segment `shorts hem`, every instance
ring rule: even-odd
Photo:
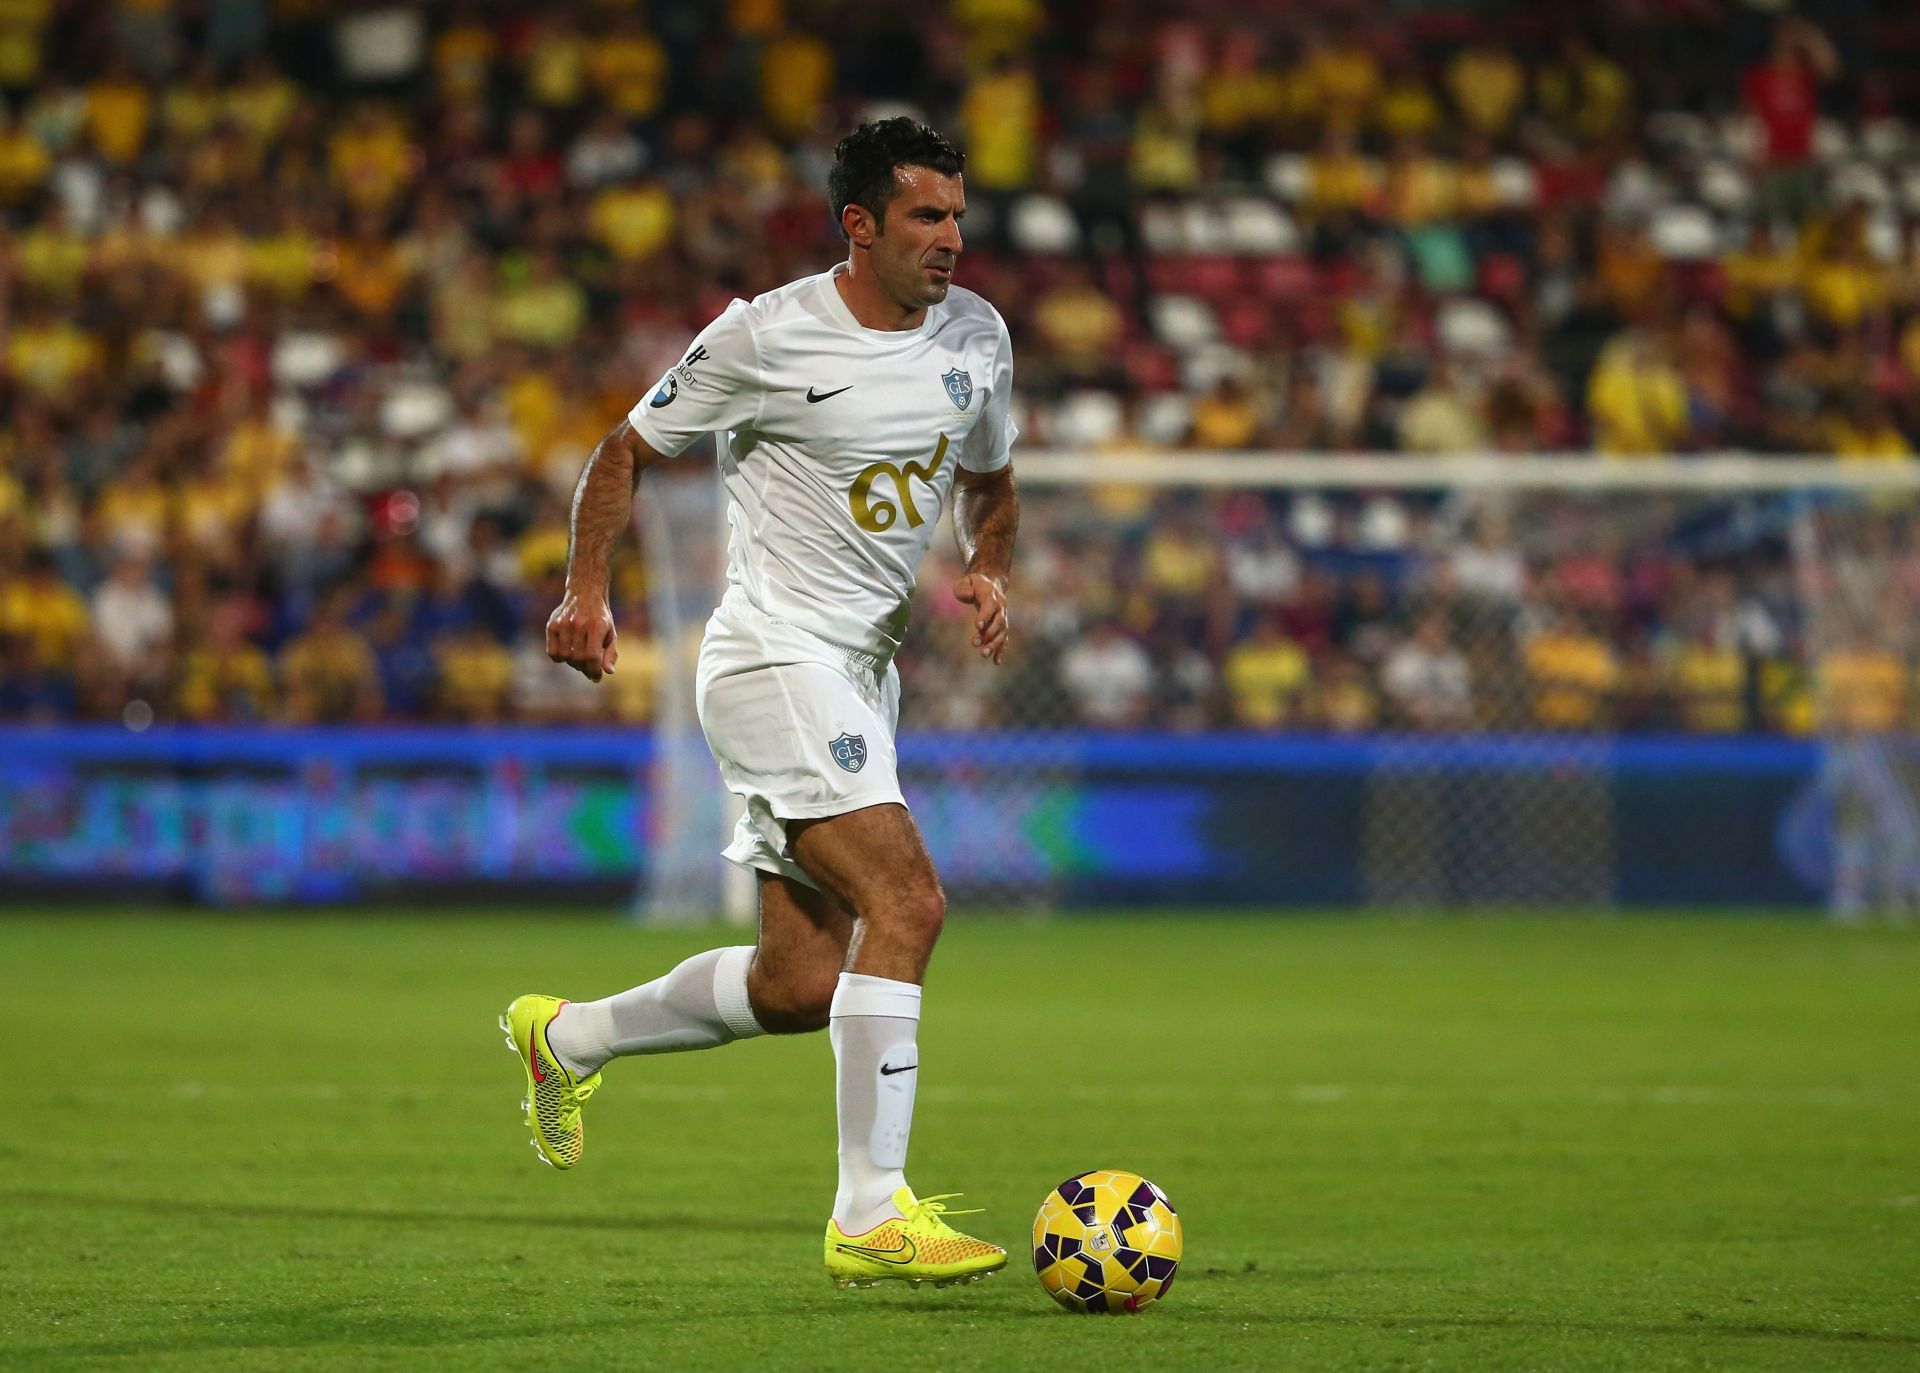
[[[840,797],[824,802],[794,807],[790,811],[776,807],[772,800],[768,801],[768,813],[781,822],[827,818],[879,805],[893,803],[906,807],[905,798],[897,788],[893,790],[852,797]]]

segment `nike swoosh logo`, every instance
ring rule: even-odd
[[[843,393],[843,392],[853,388],[851,384],[833,391],[818,394],[810,387],[806,397],[807,402],[812,404],[821,402]]]
[[[540,1065],[538,1045],[535,1037],[538,1033],[537,1029],[530,1035],[529,1046],[529,1060],[532,1078],[536,1084],[544,1084],[546,1077]]]
[[[917,1064],[906,1065],[901,1067],[890,1067],[883,1064],[880,1068],[880,1073],[884,1076],[888,1076],[913,1071],[917,1068]]]
[[[842,1252],[890,1264],[904,1265],[912,1262],[916,1256],[916,1246],[912,1240],[903,1236],[901,1244],[895,1248],[883,1250],[865,1246],[840,1243],[835,1246]]]

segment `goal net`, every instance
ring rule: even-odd
[[[1843,916],[1907,908],[1920,884],[1920,742],[1915,741],[1914,608],[1920,601],[1920,480],[1905,466],[1723,457],[1624,464],[1585,457],[1026,453],[1018,457],[1023,516],[1014,591],[1015,650],[998,670],[979,661],[951,586],[960,571],[949,532],[937,535],[922,575],[902,670],[901,780],[955,906],[1047,910],[1083,905],[1303,904],[1414,909],[1823,904]],[[691,713],[691,644],[721,588],[717,483],[690,477],[641,516],[656,636],[682,647],[666,659],[654,754],[646,909],[669,918],[747,899],[739,882],[725,902],[718,853],[731,822]]]
[[[1418,909],[1828,903],[1841,914],[1906,905],[1920,865],[1920,753],[1911,734],[1912,612],[1920,592],[1920,540],[1911,472],[1806,461],[1715,459],[1622,464],[1582,457],[1444,459],[1171,454],[1023,454],[1016,654],[997,672],[976,662],[948,588],[957,572],[950,539],[938,539],[923,574],[915,631],[903,656],[902,778],[956,903],[1049,907],[1073,903],[1274,901]]]

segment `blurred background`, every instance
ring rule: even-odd
[[[950,540],[936,539],[904,672],[903,775],[951,890],[975,905],[1286,904],[1456,907],[1767,906],[1903,919],[1920,890],[1915,438],[1920,436],[1920,13],[1889,2],[1064,4],[975,0],[913,6],[780,0],[324,4],[311,0],[0,0],[0,869],[8,900],[67,894],[219,902],[491,897],[633,902],[665,918],[733,906],[716,856],[727,815],[688,704],[689,653],[721,577],[710,446],[646,485],[614,578],[622,669],[599,689],[547,661],[541,633],[564,573],[568,493],[590,449],[724,305],[842,258],[822,189],[836,139],[863,116],[913,112],[967,151],[968,247],[958,278],[1002,310],[1015,337],[1023,488],[1015,656],[997,674],[968,661]]]

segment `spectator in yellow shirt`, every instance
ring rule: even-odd
[[[1116,302],[1094,284],[1091,272],[1077,263],[1067,269],[1058,283],[1043,295],[1034,308],[1033,324],[1062,371],[1069,376],[1090,378],[1108,375],[1118,366],[1117,350],[1124,331],[1124,318]]]
[[[98,373],[105,357],[99,339],[66,318],[56,316],[44,302],[27,304],[24,318],[15,326],[5,345],[5,361],[8,374],[27,391],[47,398],[68,392],[78,381]]]
[[[203,633],[189,633],[183,637],[188,646],[182,657],[179,678],[175,690],[176,708],[181,719],[198,723],[265,720],[270,717],[276,698],[272,659],[246,637],[241,616],[226,610],[217,610],[209,616]]]
[[[1266,616],[1257,623],[1250,637],[1237,644],[1227,655],[1222,673],[1235,723],[1248,728],[1263,730],[1281,729],[1294,720],[1313,677],[1310,660],[1303,649],[1287,637],[1277,617]]]
[[[1172,97],[1149,102],[1136,114],[1129,165],[1130,179],[1136,193],[1182,194],[1195,190],[1201,181],[1198,110],[1189,103]]]
[[[168,87],[161,99],[160,120],[164,138],[170,142],[186,144],[206,138],[214,131],[224,112],[225,100],[218,81],[218,71],[211,62],[202,61],[196,64],[184,80],[177,81]]]
[[[445,715],[466,723],[481,724],[497,722],[508,714],[514,668],[511,655],[483,629],[476,626],[442,638],[435,647],[434,655],[438,671],[438,704]]]
[[[554,253],[545,249],[533,255],[526,275],[499,295],[493,323],[500,337],[539,348],[560,348],[571,343],[584,325],[587,313],[587,299],[580,285],[563,274]]]
[[[1030,64],[1008,57],[974,80],[963,103],[962,118],[967,138],[967,184],[989,193],[1023,190],[1034,181],[1039,138],[1040,92]]]
[[[1687,732],[1711,734],[1739,733],[1747,727],[1747,666],[1737,652],[1716,642],[1712,634],[1700,631],[1672,653],[1668,667],[1668,686],[1676,703],[1679,722]]]
[[[1824,425],[1827,446],[1834,455],[1850,462],[1905,462],[1914,456],[1914,446],[1894,422],[1885,402],[1867,386],[1859,386],[1829,408]]]
[[[266,57],[254,57],[248,61],[243,80],[225,93],[226,117],[236,122],[255,146],[263,148],[276,143],[301,101],[296,87]]]
[[[363,319],[372,322],[388,322],[413,281],[413,263],[405,245],[387,236],[383,219],[377,212],[365,211],[357,218],[354,234],[338,243],[333,287],[338,296]]]
[[[1899,657],[1879,645],[1872,634],[1858,632],[1848,645],[1820,655],[1817,674],[1817,695],[1823,722],[1827,728],[1848,735],[1888,733],[1903,724],[1906,702],[1906,676]]]
[[[1581,143],[1593,144],[1620,130],[1631,112],[1633,84],[1624,69],[1596,50],[1582,33],[1575,31],[1567,37],[1558,56],[1541,69],[1534,84],[1541,112]]]
[[[1204,450],[1250,449],[1257,445],[1266,426],[1265,414],[1254,392],[1239,378],[1230,375],[1222,377],[1213,390],[1195,401],[1191,413],[1189,442],[1193,447]]]
[[[678,213],[672,196],[660,182],[651,179],[638,182],[609,184],[594,197],[589,212],[589,230],[618,262],[628,263],[648,261],[672,243]]]
[[[1607,344],[1588,382],[1587,409],[1594,428],[1595,447],[1604,453],[1623,456],[1659,455],[1674,452],[1688,436],[1686,387],[1663,337],[1642,329],[1628,329]]]
[[[23,90],[34,86],[43,73],[44,35],[54,16],[56,0],[5,0],[0,5],[0,88],[12,91]]]
[[[133,76],[123,58],[111,58],[104,74],[86,88],[86,119],[88,132],[95,148],[107,162],[121,166],[129,165],[139,156],[146,143],[153,116],[153,98],[150,89]]]
[[[1799,265],[1793,253],[1777,242],[1772,227],[1763,220],[1750,227],[1744,246],[1721,259],[1722,303],[1736,320],[1745,320],[1770,307],[1776,299],[1792,294],[1798,283]]]
[[[1872,258],[1865,241],[1866,221],[1864,207],[1853,204],[1822,229],[1810,234],[1811,256],[1802,273],[1802,294],[1810,310],[1824,322],[1837,329],[1856,329],[1868,315],[1885,310],[1891,295],[1889,272]]]
[[[832,93],[836,68],[832,48],[817,35],[803,31],[787,31],[769,40],[760,53],[760,88],[762,111],[771,132],[782,138],[798,138],[811,130]],[[970,150],[970,159],[978,150]]]
[[[273,297],[290,302],[304,297],[313,286],[317,243],[297,205],[289,200],[274,207],[272,231],[250,238],[246,246],[245,273],[250,284],[262,288]]]
[[[517,561],[522,584],[531,586],[566,571],[569,541],[569,529],[566,510],[557,502],[550,499],[542,501],[534,521],[519,537],[516,547]]]
[[[1452,165],[1434,155],[1423,138],[1407,134],[1394,142],[1379,199],[1380,217],[1409,230],[1454,217],[1458,199],[1458,178]]]
[[[1620,682],[1620,666],[1613,646],[1567,617],[1558,617],[1526,643],[1524,663],[1532,699],[1534,721],[1549,730],[1585,731],[1603,728],[1610,722],[1613,695]]]
[[[351,588],[340,588],[323,599],[307,628],[281,650],[279,668],[284,689],[287,718],[294,723],[318,723],[376,719],[381,709],[381,694],[376,660],[367,640],[347,624]]]
[[[579,104],[586,94],[589,43],[567,12],[559,11],[542,16],[533,38],[520,57],[526,94],[537,104],[548,109],[570,109]]]
[[[1319,215],[1334,215],[1355,212],[1370,206],[1379,194],[1381,183],[1378,168],[1360,152],[1355,127],[1341,120],[1328,124],[1320,149],[1309,159],[1310,187],[1307,205]]]
[[[43,295],[64,303],[78,298],[92,252],[88,239],[71,224],[64,204],[56,199],[35,225],[17,240],[17,262],[20,278],[26,285]]]
[[[41,549],[31,550],[19,575],[0,583],[0,635],[29,639],[34,645],[40,662],[51,668],[64,671],[72,668],[78,646],[89,635],[90,613],[86,600],[58,576],[52,557]]]
[[[477,15],[471,5],[463,5],[433,43],[433,63],[441,101],[448,105],[485,98],[492,75],[492,67],[499,54],[499,43],[494,33]]]
[[[1378,60],[1355,33],[1341,33],[1328,38],[1311,38],[1300,74],[1300,97],[1306,112],[1330,123],[1362,124],[1370,121],[1382,79]]]
[[[348,202],[358,209],[385,210],[420,167],[419,156],[398,119],[373,104],[362,104],[355,110],[347,125],[333,136],[329,145],[329,167],[333,182]]]
[[[975,67],[988,65],[998,57],[1027,52],[1045,24],[1045,7],[1041,0],[954,0],[950,9],[951,19],[968,35],[968,62]]]
[[[1203,121],[1210,134],[1231,139],[1279,127],[1287,117],[1293,103],[1293,89],[1286,73],[1266,63],[1256,34],[1236,34],[1228,38],[1219,63],[1203,79],[1200,96]]]
[[[667,72],[666,50],[636,15],[624,15],[615,21],[612,30],[592,43],[586,53],[587,72],[598,99],[630,119],[650,119],[659,112],[664,101]]]
[[[52,160],[47,150],[28,128],[22,116],[0,109],[0,208],[22,204],[44,185],[51,171]]]
[[[1470,130],[1496,138],[1507,131],[1525,95],[1526,77],[1523,68],[1508,49],[1492,39],[1481,39],[1458,53],[1448,65],[1444,82],[1457,110]]]
[[[1412,137],[1425,138],[1439,126],[1442,113],[1439,102],[1424,77],[1417,62],[1409,55],[1402,53],[1394,56],[1388,64],[1376,109],[1376,121],[1379,128],[1392,139]]]
[[[1361,663],[1343,653],[1336,653],[1329,658],[1319,675],[1308,712],[1311,722],[1318,727],[1337,734],[1362,734],[1372,731],[1379,722],[1380,700]]]

